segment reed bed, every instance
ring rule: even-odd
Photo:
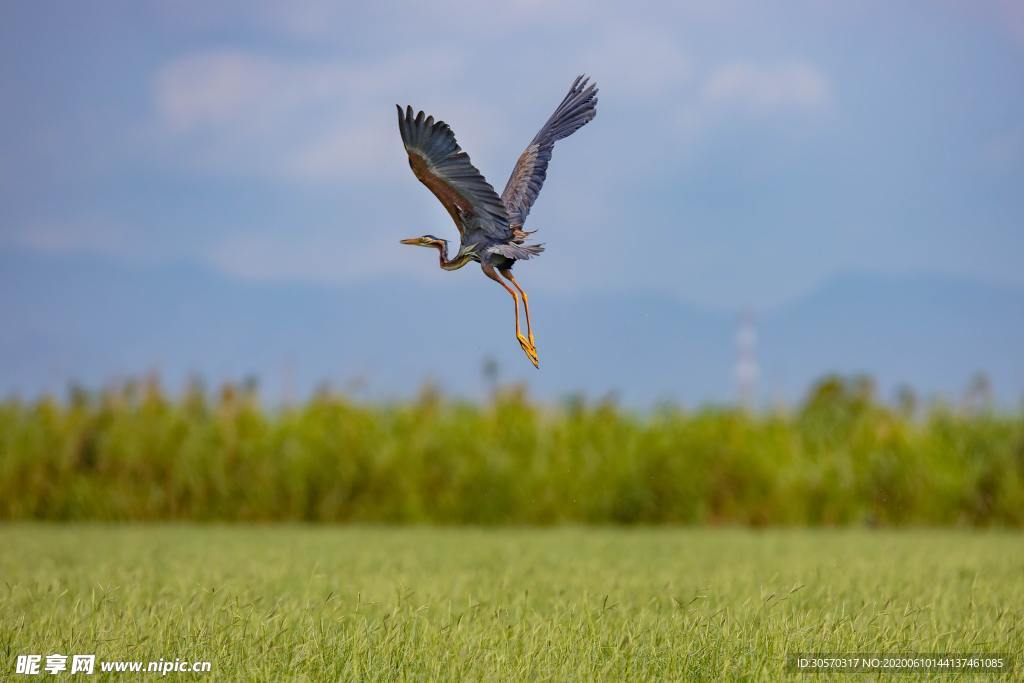
[[[542,525],[563,523],[604,524],[857,525],[941,525],[1021,527],[1024,523],[1024,415],[983,410],[966,412],[936,405],[924,410],[886,405],[876,399],[869,381],[831,377],[814,386],[802,404],[789,411],[751,412],[731,407],[682,408],[666,406],[646,412],[629,411],[610,403],[573,399],[554,405],[535,402],[515,386],[496,390],[490,401],[476,403],[453,399],[427,389],[415,400],[387,404],[362,402],[326,390],[296,406],[265,408],[253,387],[226,386],[212,393],[195,386],[172,397],[152,378],[94,392],[72,390],[66,398],[0,402],[0,520],[94,520],[284,521]]]

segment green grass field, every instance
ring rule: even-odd
[[[1024,652],[1024,538],[1017,532],[562,528],[542,529],[472,529],[270,526],[126,526],[29,524],[0,526],[0,642],[5,676],[14,673],[17,654],[94,654],[101,660],[210,660],[211,674],[170,673],[168,679],[285,680],[383,680],[387,679],[546,680],[735,678],[776,679],[783,674],[786,652]],[[111,681],[140,676],[106,673]]]

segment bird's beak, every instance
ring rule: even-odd
[[[402,244],[411,245],[418,245],[420,240],[418,239],[420,238],[409,238],[407,239],[402,239],[401,242]]]

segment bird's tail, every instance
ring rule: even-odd
[[[526,260],[543,252],[545,248],[543,244],[527,244],[508,243],[491,246],[489,251],[514,260]]]

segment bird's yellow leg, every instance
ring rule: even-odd
[[[529,341],[536,353],[535,339],[532,330],[528,300],[528,296],[515,279],[510,269],[502,269],[498,271],[507,279],[511,282],[522,298],[524,308]]]
[[[513,297],[515,312],[515,328],[517,340],[530,361],[534,366],[539,368],[539,358],[533,345],[528,339],[521,334],[519,322],[519,316],[518,297],[515,291],[506,284],[491,267],[484,267],[483,270],[486,275],[495,281],[505,289]]]

